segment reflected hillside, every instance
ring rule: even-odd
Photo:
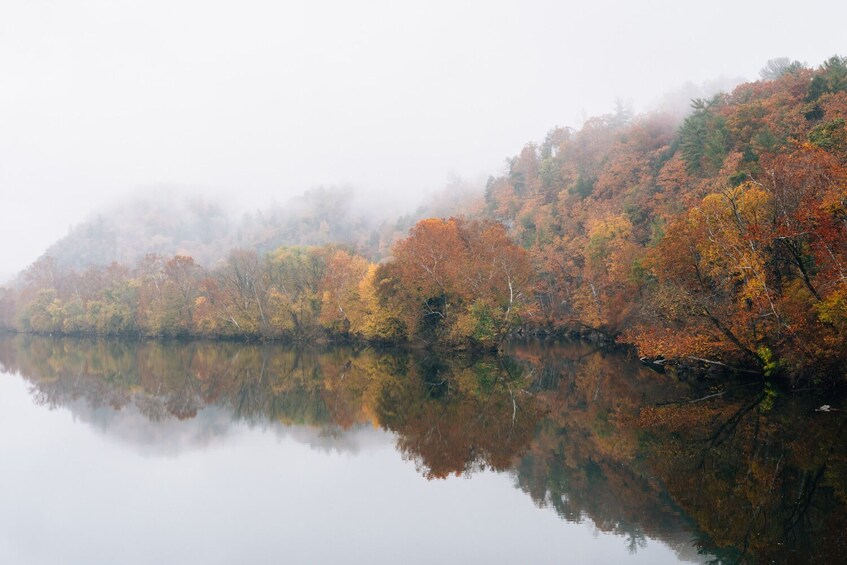
[[[546,416],[541,422],[529,450],[517,463],[515,473],[518,487],[531,496],[537,505],[554,509],[562,518],[571,521],[591,520],[599,530],[624,536],[633,553],[645,544],[648,537],[660,537],[684,558],[695,560],[699,557],[691,549],[692,525],[668,496],[661,482],[655,479],[644,459],[644,432],[635,426],[642,407],[651,402],[667,402],[684,397],[691,392],[689,387],[646,369],[623,354],[600,350],[586,343],[558,345],[526,344],[510,352],[536,367],[546,390],[538,396]]]
[[[116,439],[164,453],[203,448],[212,438],[234,433],[236,422],[270,429],[319,449],[359,450],[393,436],[398,450],[427,479],[470,474],[485,469],[512,473],[516,485],[540,507],[550,508],[568,522],[590,521],[598,530],[622,536],[633,553],[655,538],[673,547],[682,559],[702,561],[692,543],[721,562],[757,562],[791,557],[799,561],[811,552],[822,557],[847,555],[844,545],[845,510],[843,412],[815,413],[816,399],[795,400],[757,383],[726,385],[684,383],[646,369],[625,354],[599,349],[587,343],[513,343],[503,356],[447,358],[419,352],[304,348],[225,342],[123,342],[19,335],[0,339],[0,363],[5,371],[18,373],[31,384],[35,401],[49,407],[63,407]]]
[[[512,472],[518,485],[540,505],[553,507],[563,518],[573,521],[592,520],[600,529],[635,538],[636,544],[685,529],[674,506],[662,496],[660,485],[639,480],[642,471],[630,470],[638,435],[628,426],[646,393],[669,397],[682,394],[683,388],[640,368],[621,355],[604,353],[587,344],[516,345],[505,355],[476,358],[446,358],[431,354],[347,349],[296,349],[273,344],[94,340],[20,335],[0,340],[0,362],[6,371],[18,373],[31,383],[36,401],[47,406],[68,408],[80,419],[119,434],[121,440],[139,441],[138,427],[161,430],[143,436],[146,443],[196,442],[197,449],[206,444],[209,433],[226,434],[234,421],[276,429],[287,435],[321,448],[333,437],[332,448],[353,449],[373,440],[361,434],[372,427],[392,432],[401,455],[414,462],[421,475],[431,479],[470,474],[485,469]],[[584,479],[594,467],[604,470],[604,480]],[[624,492],[625,484],[638,489],[636,497]]]
[[[674,497],[709,535],[700,542],[702,546],[726,555],[734,562],[767,563],[838,563],[847,560],[847,441],[844,434],[845,416],[840,399],[835,410],[820,407],[833,399],[809,397],[791,398],[770,387],[742,386],[717,392],[722,399],[712,402],[692,402],[642,410],[641,424],[649,433],[648,465]]]
[[[19,335],[0,339],[0,364],[6,371],[18,373],[31,383],[36,401],[51,408],[66,407],[78,414],[81,410],[106,408],[127,413],[136,411],[153,423],[171,419],[189,421],[210,410],[226,412],[230,421],[262,426],[282,424],[313,428],[329,435],[360,427],[382,428],[397,433],[399,448],[429,477],[441,477],[487,467],[507,469],[516,455],[526,450],[541,416],[540,404],[530,391],[532,372],[507,359],[443,359],[399,352],[389,354],[372,350],[293,348],[272,344],[96,340]]]

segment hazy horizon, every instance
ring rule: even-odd
[[[815,66],[843,49],[841,24],[847,8],[816,0],[804,5],[804,12],[821,14],[813,26],[801,29],[795,7],[786,3],[712,3],[708,11],[694,12],[684,4],[665,2],[595,2],[571,7],[545,2],[446,3],[404,6],[382,1],[368,4],[243,2],[235,6],[220,2],[83,2],[9,1],[0,6],[0,190],[2,195],[0,280],[20,270],[91,213],[138,194],[140,187],[178,187],[181,192],[202,194],[250,210],[281,202],[315,186],[350,186],[375,203],[408,208],[455,176],[472,180],[502,171],[506,157],[518,153],[525,143],[539,140],[554,126],[579,126],[586,117],[608,113],[619,98],[639,112],[653,108],[664,94],[688,83],[755,78],[769,59],[786,56]]]

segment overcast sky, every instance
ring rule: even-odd
[[[551,2],[369,1],[151,1],[0,0],[0,277],[20,270],[92,211],[144,186],[167,185],[226,195],[250,209],[317,185],[346,184],[393,199],[414,199],[445,184],[451,173],[470,178],[500,172],[506,158],[556,125],[579,126],[583,117],[610,112],[616,97],[631,101],[637,112],[682,83],[738,76],[755,79],[766,60],[784,55],[816,66],[833,54],[847,54],[847,3],[832,1],[623,1]]]

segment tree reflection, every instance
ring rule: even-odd
[[[429,478],[441,478],[485,469],[504,470],[512,466],[516,457],[526,451],[531,441],[541,414],[540,404],[530,391],[530,374],[508,359],[490,358],[466,364],[450,365],[437,358],[425,357],[414,360],[405,376],[381,390],[376,412],[382,425],[398,434],[398,447],[405,456],[414,461],[421,472]]]
[[[702,547],[727,553],[737,562],[842,562],[847,553],[847,524],[845,480],[847,476],[847,444],[842,429],[845,422],[843,412],[822,413],[814,411],[821,399],[793,399],[768,388],[741,387],[706,401],[667,406],[644,410],[641,420],[643,426],[652,432],[650,466],[663,479],[671,494],[695,519],[706,535],[699,542]]]
[[[660,482],[655,479],[644,461],[643,434],[635,425],[640,409],[648,399],[673,400],[684,394],[687,388],[669,378],[645,370],[626,356],[602,350],[585,343],[548,346],[526,345],[509,352],[540,367],[540,381],[545,388],[538,396],[546,413],[528,452],[520,461],[515,470],[518,486],[533,498],[537,505],[552,508],[565,520],[577,522],[591,520],[599,530],[624,536],[632,553],[645,545],[647,537],[661,538],[684,558],[696,558],[690,551],[690,528],[681,510],[668,499]]]
[[[345,348],[315,349],[226,342],[123,342],[19,335],[0,339],[0,369],[21,374],[31,385],[35,400],[49,407],[124,409],[132,405],[148,420],[189,419],[212,407],[235,421],[264,426],[279,424],[313,427],[330,436],[364,425],[392,431],[399,451],[429,480],[487,470],[510,471],[518,487],[539,506],[550,508],[568,522],[591,522],[599,530],[621,536],[631,553],[660,538],[684,559],[698,559],[696,548],[720,562],[838,562],[847,555],[847,445],[842,431],[845,412],[815,412],[822,401],[794,399],[758,384],[700,390],[666,375],[654,374],[623,354],[601,350],[589,344],[513,344],[505,354],[493,357],[443,357],[430,353]]]
[[[2,361],[6,369],[16,371],[33,383],[37,401],[52,407],[68,405],[81,398],[94,407],[107,405],[117,410],[131,403],[150,420],[157,421],[169,416],[182,420],[195,417],[206,405],[224,407],[235,421],[263,424],[269,422],[343,429],[370,424],[396,432],[399,449],[430,479],[487,468],[506,470],[529,445],[541,414],[538,401],[529,390],[531,372],[510,360],[497,358],[448,360],[430,355],[338,348],[323,350],[227,342],[127,342],[66,338],[56,339],[24,335],[2,340]]]

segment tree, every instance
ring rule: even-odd
[[[268,312],[267,295],[261,260],[254,250],[236,249],[230,253],[224,266],[216,272],[220,308],[225,318],[233,327],[236,335],[256,337],[267,334],[270,322]]]
[[[381,269],[378,293],[383,305],[394,311],[409,333],[429,341],[443,341],[458,343],[469,338],[490,346],[496,344],[526,316],[531,314],[532,293],[531,284],[533,278],[528,253],[510,240],[504,227],[496,222],[452,218],[447,220],[434,219],[422,220],[411,231],[409,237],[395,244],[392,260]]]
[[[316,248],[290,247],[280,247],[268,254],[266,258],[266,272],[268,287],[269,312],[275,332],[281,332],[302,340],[317,330],[321,309],[320,287],[327,269],[327,260]]]
[[[779,57],[768,61],[764,67],[760,70],[759,75],[762,80],[775,80],[786,74],[793,73],[801,69],[806,68],[804,64],[798,61],[792,61],[786,57]]]
[[[0,287],[0,331],[14,329],[15,325],[15,312],[17,308],[15,293],[10,289]]]
[[[368,273],[369,263],[365,258],[342,250],[330,248],[323,249],[321,255],[325,263],[325,269],[318,291],[321,296],[321,310],[320,319],[322,324],[329,329],[344,335],[348,334],[356,316],[356,304],[361,301],[360,288],[360,283]]]
[[[715,174],[720,169],[727,152],[727,145],[725,119],[714,111],[720,106],[721,100],[717,96],[710,100],[697,99],[692,102],[693,113],[685,119],[680,130],[680,145],[689,173],[706,176]]]

